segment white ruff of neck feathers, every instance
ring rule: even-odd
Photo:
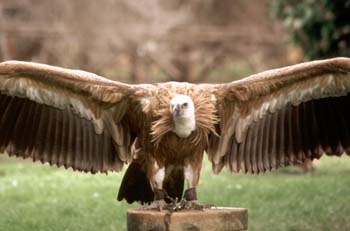
[[[195,118],[194,113],[192,116],[180,117],[175,117],[174,120],[174,127],[173,132],[175,132],[179,137],[184,138],[188,137],[195,129]]]

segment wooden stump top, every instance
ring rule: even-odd
[[[248,210],[245,208],[237,208],[213,207],[202,211],[194,210],[187,210],[170,213],[169,211],[152,211],[137,209],[129,209],[127,212],[127,223],[128,231],[230,231],[247,230],[248,224]]]

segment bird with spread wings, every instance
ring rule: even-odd
[[[198,206],[196,193],[204,152],[208,155],[214,173],[218,174],[225,166],[233,172],[261,173],[289,165],[301,163],[306,159],[320,158],[323,154],[340,156],[344,153],[350,154],[350,58],[336,58],[327,60],[308,62],[283,68],[267,71],[233,82],[222,84],[197,84],[173,82],[153,84],[127,84],[109,80],[91,73],[28,62],[11,61],[0,63],[0,152],[75,170],[94,173],[99,172],[120,171],[124,164],[129,164],[119,190],[118,199],[131,202],[150,203],[149,208],[162,208],[166,206],[169,198],[184,198],[186,208]]]

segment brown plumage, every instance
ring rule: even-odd
[[[233,172],[259,173],[321,157],[323,153],[339,156],[344,153],[350,154],[350,60],[346,57],[326,60],[310,62],[264,72],[241,80],[225,84],[195,84],[171,82],[167,83],[131,85],[109,80],[87,72],[70,70],[40,64],[12,61],[0,63],[0,151],[20,157],[86,172],[120,171],[125,163],[130,164],[122,183],[118,197],[119,200],[125,199],[129,202],[138,201],[142,203],[166,199],[166,192],[171,197],[182,198],[185,179],[188,188],[185,192],[185,200],[196,200],[195,189],[198,183],[203,155],[206,150],[214,172],[218,174],[225,165]]]

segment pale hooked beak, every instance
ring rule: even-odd
[[[180,111],[180,105],[178,104],[177,103],[175,107],[174,105],[173,111],[175,115],[179,115]]]

